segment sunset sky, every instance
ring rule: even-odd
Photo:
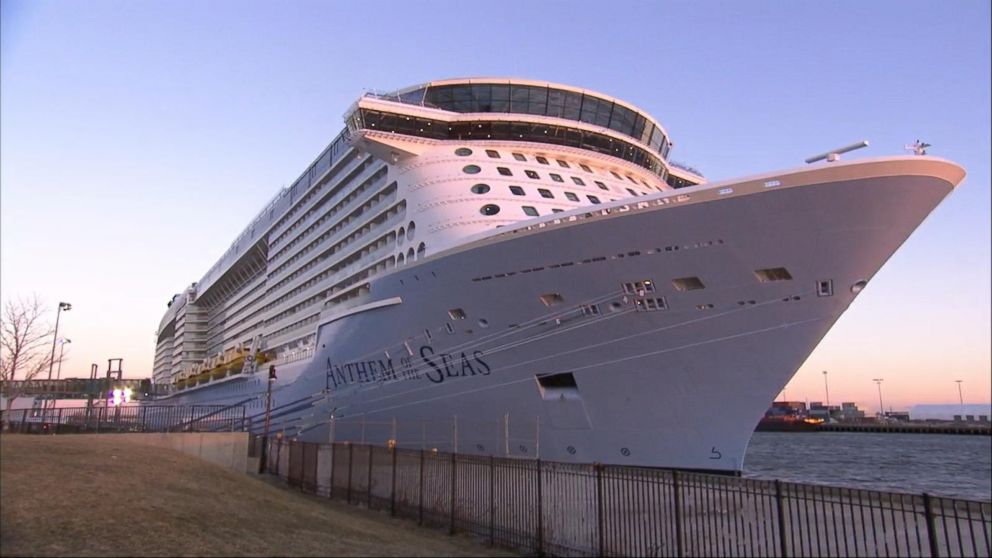
[[[61,319],[60,335],[71,339],[62,376],[87,376],[91,364],[122,356],[126,377],[150,376],[156,329],[171,296],[203,276],[257,212],[299,173],[343,127],[342,115],[364,90],[386,91],[435,79],[472,76],[510,76],[571,84],[621,98],[653,114],[676,142],[670,158],[691,164],[713,181],[804,165],[803,158],[867,138],[872,146],[844,158],[903,154],[916,138],[932,144],[930,154],[961,163],[969,175],[885,265],[785,388],[789,400],[823,400],[826,369],[831,402],[854,401],[874,412],[879,402],[874,378],[881,378],[885,408],[958,401],[957,379],[962,380],[966,404],[990,400],[990,225],[990,63],[990,4],[987,0],[838,2],[430,2],[74,1],[2,0],[0,58],[0,297],[3,301],[36,294],[54,312],[60,299],[74,305]]]

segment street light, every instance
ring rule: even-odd
[[[964,407],[962,389],[962,382],[964,381],[959,379],[954,381],[958,384],[959,397],[959,401],[961,408],[962,419],[964,416]]]
[[[828,409],[828,414],[829,412],[830,403],[829,396],[829,392],[827,380],[827,376],[828,372],[825,370],[821,373],[823,373],[825,387],[826,399],[826,405]]]
[[[55,347],[58,336],[58,328],[61,311],[70,311],[72,307],[70,303],[64,302],[59,302],[55,329],[53,336],[53,343],[47,380],[50,381],[54,365],[54,359]],[[48,404],[48,400],[46,399],[43,409],[47,412]]]
[[[57,380],[60,380],[61,366],[63,360],[64,348],[65,344],[71,343],[71,339],[64,338],[60,340],[60,356],[59,365],[57,371]]]
[[[882,402],[881,389],[881,384],[883,380],[882,378],[877,378],[872,380],[877,384],[878,388],[879,399],[880,411],[879,410],[880,417],[884,418],[884,407]]]

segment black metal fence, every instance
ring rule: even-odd
[[[989,556],[992,551],[992,507],[990,503],[938,497],[759,480],[657,469],[559,463],[524,459],[477,456],[356,444],[317,444],[277,439],[270,441],[265,468],[303,491],[387,511],[392,515],[416,519],[420,524],[473,533],[489,544],[540,555],[601,556]]]
[[[0,419],[5,427],[9,427],[9,431],[17,433],[54,433],[155,432],[178,432],[245,431],[250,430],[250,421],[243,406],[201,405],[177,406],[133,405],[135,406],[57,408],[45,410],[39,409],[17,409],[0,413]]]

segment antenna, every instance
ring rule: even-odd
[[[920,141],[922,140],[917,139],[915,143],[911,145],[903,146],[907,150],[913,151],[914,155],[921,156],[926,154],[926,149],[932,145],[927,143]]]
[[[816,156],[805,159],[805,163],[811,163],[825,159],[829,162],[833,162],[840,159],[840,154],[848,152],[868,146],[869,144],[868,140],[865,140],[837,149],[832,150]]]

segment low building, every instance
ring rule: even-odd
[[[921,404],[910,407],[909,413],[912,420],[937,420],[950,421],[981,422],[988,423],[992,412],[992,404],[988,403],[980,404]]]

